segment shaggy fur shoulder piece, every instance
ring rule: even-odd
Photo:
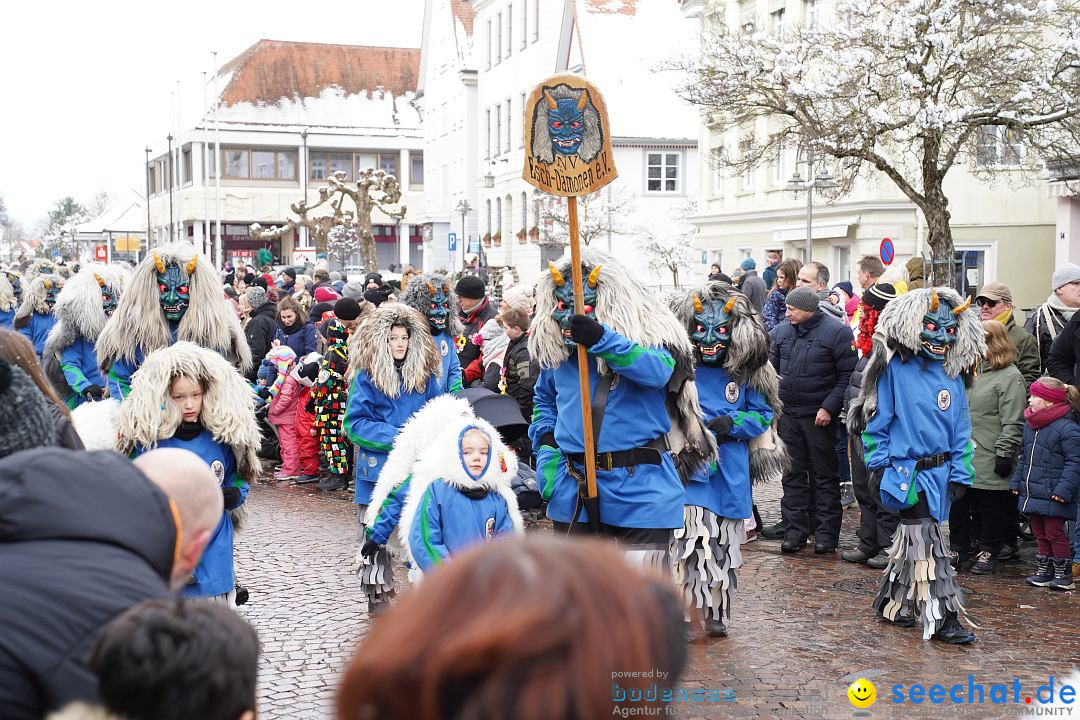
[[[131,392],[122,403],[116,448],[123,454],[129,454],[136,446],[151,448],[161,441],[174,435],[182,419],[179,409],[171,399],[169,390],[172,379],[180,375],[200,381],[204,388],[201,422],[214,439],[232,447],[241,477],[251,484],[255,482],[261,466],[256,453],[261,444],[261,438],[254,412],[254,396],[248,383],[230,363],[218,353],[184,341],[179,341],[173,345],[150,353],[132,377]]]
[[[117,438],[117,428],[120,416],[120,404],[111,398],[99,401],[83,403],[71,411],[71,422],[87,450],[116,450]]]
[[[953,308],[959,307],[963,301],[956,291],[944,286],[931,289],[920,289],[909,292],[890,302],[880,314],[875,330],[875,335],[879,334],[914,353],[918,353],[921,346],[922,319],[930,310],[932,293],[936,293],[939,299],[946,302]],[[956,317],[958,326],[956,340],[949,350],[944,362],[944,371],[954,379],[962,374],[969,376],[986,352],[985,340],[981,324],[975,311],[969,308]]]
[[[6,271],[0,271],[0,311],[8,312],[15,309],[17,301],[12,284],[9,279],[9,273]]]
[[[240,321],[226,300],[216,272],[207,258],[198,254],[191,243],[175,243],[165,245],[150,252],[134,271],[115,312],[100,334],[96,349],[102,370],[106,372],[119,357],[134,363],[137,347],[146,355],[171,343],[168,323],[161,310],[157,278],[156,259],[167,265],[174,262],[179,266],[181,278],[187,282],[190,292],[190,305],[179,323],[177,339],[217,351],[239,366],[242,373],[251,368],[252,359]],[[188,266],[194,259],[195,267],[189,273]]]
[[[409,560],[415,557],[409,543],[409,531],[414,521],[424,494],[433,482],[441,480],[459,489],[483,488],[500,494],[505,501],[516,534],[524,534],[524,524],[511,484],[517,473],[518,463],[516,456],[505,444],[493,426],[482,418],[457,418],[442,430],[416,463],[398,529],[399,539]],[[491,444],[487,469],[479,479],[469,477],[461,461],[460,448],[460,436],[467,428],[477,428],[487,435]]]
[[[56,321],[46,341],[45,355],[59,353],[81,336],[92,343],[96,341],[108,319],[102,306],[101,288],[98,278],[119,298],[122,292],[122,278],[118,273],[109,271],[105,265],[89,265],[67,281],[58,296],[53,311]]]
[[[47,283],[51,283],[59,287],[63,287],[64,281],[60,276],[51,274],[39,274],[30,279],[28,285],[24,285],[22,301],[15,315],[14,320],[16,327],[21,327],[20,323],[24,325],[34,313],[45,315],[50,314],[50,309],[46,303]]]
[[[441,376],[441,357],[432,340],[427,319],[410,307],[397,301],[383,304],[349,337],[349,368],[348,379],[350,384],[360,370],[368,373],[376,387],[387,396],[393,398],[399,397],[403,388],[423,393],[428,381]],[[395,367],[388,343],[389,334],[394,326],[403,326],[409,331],[409,348],[399,376]]]
[[[430,400],[407,421],[396,437],[391,451],[381,470],[363,521],[369,526],[374,524],[384,502],[392,490],[402,483],[413,472],[414,467],[425,450],[431,446],[431,440],[439,435],[448,425],[455,424],[461,419],[474,419],[475,415],[468,401],[447,393]],[[400,540],[396,532],[391,538],[391,545],[395,552],[401,551]]]
[[[665,347],[672,355],[676,364],[669,387],[667,409],[673,421],[668,440],[677,470],[684,482],[716,457],[715,440],[704,425],[694,377],[694,357],[686,326],[614,257],[594,248],[582,248],[583,280],[599,264],[594,318],[642,347]],[[537,283],[535,320],[530,330],[529,345],[530,354],[542,367],[555,368],[569,357],[569,350],[564,343],[559,325],[552,316],[555,305],[555,281],[550,273],[542,273]],[[555,265],[567,282],[571,281],[571,263],[568,251]],[[597,360],[602,376],[609,373],[606,362]]]
[[[871,356],[863,372],[862,386],[859,393],[852,402],[847,414],[847,426],[850,434],[858,436],[864,431],[870,418],[876,413],[877,393],[877,385],[887,366],[896,353],[883,334],[875,332],[873,339]]]
[[[44,259],[36,259],[29,264],[25,269],[22,274],[26,282],[31,281],[35,276],[50,274],[59,275],[57,266],[54,262]]]
[[[449,280],[445,275],[434,273],[425,273],[412,279],[401,296],[400,301],[424,315],[430,295],[428,285],[442,289],[449,299],[449,315],[446,333],[451,337],[458,337],[465,331],[458,315],[459,307],[458,298]]]
[[[704,303],[713,302],[728,303],[733,297],[735,302],[732,308],[731,344],[725,356],[724,367],[734,382],[741,384],[746,383],[764,396],[774,413],[774,424],[765,433],[749,442],[751,476],[754,483],[763,482],[784,472],[791,465],[786,448],[774,428],[782,413],[783,405],[779,395],[779,378],[768,357],[770,339],[759,314],[744,296],[728,283],[717,281],[710,281],[699,287],[686,293],[680,293],[672,298],[672,310],[684,325],[688,333],[693,329],[695,296]]]

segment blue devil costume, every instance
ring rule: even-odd
[[[535,388],[533,420],[529,433],[537,459],[537,482],[558,531],[586,531],[590,528],[618,538],[632,548],[634,560],[663,566],[672,530],[682,526],[684,494],[683,483],[715,455],[715,442],[703,423],[694,382],[692,349],[684,326],[614,258],[589,247],[582,249],[585,313],[573,316],[570,258],[566,254],[537,284],[537,308],[529,342],[530,353],[541,369]],[[584,447],[577,358],[579,340],[586,346],[597,457],[598,518],[589,517],[583,505]]]
[[[117,266],[103,266],[95,265],[83,269],[66,283],[59,295],[53,311],[56,322],[47,340],[43,357],[43,366],[51,382],[70,408],[74,408],[86,402],[102,399],[106,382],[99,370],[95,349],[96,341],[108,319],[115,311],[121,292],[124,278]]]
[[[724,620],[730,618],[732,594],[737,587],[736,569],[742,564],[740,547],[746,538],[743,520],[752,516],[751,480],[765,480],[784,471],[788,459],[774,428],[781,409],[776,372],[768,360],[768,336],[760,317],[747,300],[727,283],[713,282],[673,300],[672,311],[685,322],[698,362],[696,370],[699,397],[707,426],[717,439],[718,459],[694,474],[686,488],[683,527],[675,531],[671,549],[673,573],[677,585],[683,590],[685,604],[702,612],[707,634],[714,637],[726,635]]]
[[[113,314],[99,336],[96,348],[100,370],[105,374],[110,397],[122,402],[128,393],[132,376],[149,353],[181,341],[188,341],[217,352],[245,373],[250,369],[252,358],[240,322],[225,299],[217,273],[205,259],[200,259],[193,245],[186,243],[174,243],[154,250],[137,266]]]
[[[881,504],[900,513],[900,523],[889,551],[889,561],[874,605],[878,615],[903,627],[922,622],[923,636],[953,643],[969,643],[975,637],[960,624],[956,615],[964,613],[961,593],[938,524],[947,519],[952,499],[963,493],[973,480],[971,431],[965,386],[978,360],[985,355],[984,333],[975,314],[957,293],[945,287],[913,291],[889,303],[878,319],[873,350],[860,395],[851,408],[850,426],[861,433],[871,485],[879,484]]]
[[[23,293],[21,277],[17,273],[6,271],[0,271],[0,329],[13,329],[14,318],[19,305],[22,300]]]
[[[458,313],[458,299],[445,275],[433,274],[424,274],[412,279],[402,294],[401,301],[419,312],[427,318],[432,339],[441,357],[441,382],[444,392],[457,393],[463,389],[462,371],[456,350],[456,339],[462,334],[463,330]]]
[[[28,338],[32,342],[35,352],[40,359],[43,355],[47,338],[56,321],[53,309],[64,283],[63,279],[58,275],[50,274],[40,274],[30,279],[25,289],[21,303],[13,319],[13,327]]]

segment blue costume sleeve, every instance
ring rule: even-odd
[[[344,430],[350,439],[359,446],[367,449],[388,452],[392,449],[393,442],[399,430],[397,426],[384,422],[373,414],[375,406],[375,394],[379,391],[370,383],[363,380],[363,375],[357,375],[350,386],[346,411],[343,423]]]
[[[411,482],[412,474],[406,476],[405,480],[391,490],[381,505],[375,520],[366,530],[367,537],[380,545],[384,545],[388,542],[391,535],[399,523],[402,509]]]
[[[452,394],[456,394],[462,391],[463,387],[462,371],[457,354],[451,346],[449,357],[447,391]]]
[[[877,404],[875,414],[870,418],[862,435],[862,440],[864,447],[864,458],[867,468],[873,470],[884,468],[890,463],[889,444],[889,434],[894,415],[895,409],[892,385],[892,363],[890,363],[880,377],[877,384]]]
[[[81,395],[90,384],[81,366],[82,360],[82,354],[79,341],[67,346],[61,353],[60,360],[60,367],[69,386],[76,394]]]
[[[131,377],[136,369],[136,365],[123,357],[115,359],[109,371],[107,378],[107,384],[110,397],[122,402],[130,392],[130,385]]]
[[[741,440],[750,440],[764,433],[772,423],[774,416],[772,408],[768,404],[762,394],[753,388],[746,386],[745,390],[746,404],[746,409],[736,411],[731,414],[733,425],[728,435],[733,438]]]
[[[558,414],[557,410],[554,371],[549,369],[542,369],[539,374],[534,387],[533,412],[530,426],[528,431],[533,446],[534,452],[539,450],[542,438],[549,433],[554,433],[557,421]]]
[[[434,484],[426,489],[409,535],[413,558],[425,574],[451,554],[442,539],[440,507],[434,495]]]
[[[973,460],[974,448],[971,438],[971,426],[967,393],[962,389],[957,394],[960,400],[949,409],[954,412],[954,429],[951,443],[950,460],[950,469],[948,482],[971,486],[975,478],[975,472],[972,464]]]
[[[496,514],[496,526],[494,532],[495,537],[502,535],[514,535],[514,527],[505,500],[500,506]]]
[[[670,352],[663,348],[645,347],[631,341],[604,325],[604,333],[600,340],[589,349],[589,353],[606,361],[615,372],[644,387],[658,389],[666,386],[675,367],[675,362]]]

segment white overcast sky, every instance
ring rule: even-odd
[[[217,51],[220,66],[260,39],[394,46],[419,47],[422,28],[423,0],[348,0],[322,3],[278,0],[191,0],[169,3],[128,0],[34,0],[6,3],[0,23],[0,190],[11,216],[30,227],[66,194],[85,201],[102,189],[115,196],[131,187],[144,193],[144,147],[162,152],[172,127],[172,97],[180,80],[182,127],[188,129],[203,112],[203,71],[211,78],[212,52]]]

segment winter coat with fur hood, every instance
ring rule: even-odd
[[[477,543],[493,540],[498,535],[523,534],[523,522],[510,484],[517,471],[517,460],[490,424],[478,418],[466,418],[452,424],[443,431],[424,454],[414,470],[402,516],[402,527],[406,529],[405,546],[408,559],[423,572],[429,572],[437,565]],[[487,461],[479,476],[474,478],[467,469],[461,447],[463,437],[470,429],[477,429],[487,436],[489,444]]]

